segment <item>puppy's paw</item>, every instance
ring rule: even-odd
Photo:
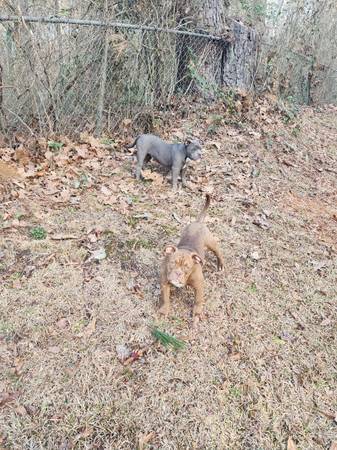
[[[158,310],[158,314],[163,317],[167,317],[169,313],[169,307],[168,307],[164,305]]]
[[[217,270],[220,271],[224,271],[224,261],[222,260],[218,260],[217,265]]]
[[[192,328],[195,329],[198,327],[200,320],[200,315],[194,315],[193,318],[192,324]]]

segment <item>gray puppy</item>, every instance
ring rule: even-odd
[[[176,189],[179,175],[181,174],[183,187],[185,184],[185,175],[184,170],[187,157],[192,160],[199,160],[201,157],[201,147],[199,143],[195,141],[190,141],[185,144],[168,144],[158,137],[151,134],[142,134],[136,138],[134,142],[126,148],[133,148],[135,145],[137,149],[137,156],[136,177],[138,181],[141,177],[141,171],[144,163],[148,162],[152,158],[164,166],[170,168],[172,171],[172,181],[173,189]]]

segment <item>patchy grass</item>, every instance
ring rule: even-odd
[[[71,206],[67,194],[60,203],[58,193],[46,197],[40,179],[26,182],[27,194],[0,206],[4,225],[1,239],[0,332],[0,448],[13,449],[138,449],[145,441],[148,449],[235,449],[274,450],[285,449],[290,435],[299,450],[329,449],[336,436],[336,328],[337,268],[336,173],[337,153],[335,148],[336,116],[328,110],[315,113],[309,108],[297,117],[296,129],[274,119],[267,142],[256,134],[260,129],[228,127],[217,121],[211,137],[218,145],[205,148],[205,163],[188,168],[188,188],[174,195],[168,182],[135,183],[129,172],[118,167],[130,163],[128,155],[102,159],[101,166],[116,173],[110,182],[105,176],[103,181],[110,191],[101,192],[99,164],[91,172],[97,181],[85,190],[74,189]],[[210,257],[205,265],[207,313],[197,332],[191,328],[192,290],[173,290],[172,317],[163,323],[155,319],[159,296],[159,268],[162,249],[167,242],[177,242],[184,224],[196,216],[204,200],[204,193],[198,191],[212,191],[213,201],[208,220],[209,226],[220,239],[226,262],[225,274],[216,272],[214,258]],[[151,334],[151,324],[186,343],[183,351],[175,352],[158,344]],[[28,228],[38,223],[49,232],[43,242],[31,240],[15,215],[20,211]],[[117,358],[116,345],[125,345],[133,356],[127,365]],[[102,246],[108,257],[98,262],[87,257]],[[72,182],[63,178],[57,189],[71,189]],[[197,119],[187,124],[197,132],[200,127]],[[284,140],[296,150],[290,152]]]

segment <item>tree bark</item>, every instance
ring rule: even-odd
[[[177,48],[178,60],[178,83],[185,89],[189,83],[189,88],[201,92],[207,96],[213,96],[220,87],[251,89],[254,79],[256,62],[257,36],[253,29],[244,25],[240,22],[226,19],[226,3],[222,0],[208,0],[199,4],[199,11],[196,12],[197,22],[196,26],[208,33],[224,37],[221,41],[210,41],[206,39],[182,40]]]

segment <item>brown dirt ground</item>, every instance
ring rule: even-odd
[[[64,194],[65,202],[58,202],[43,177],[27,179],[10,187],[16,194],[1,205],[2,220],[0,274],[2,278],[0,306],[0,449],[162,449],[245,449],[260,450],[285,449],[290,435],[299,450],[329,449],[337,437],[336,415],[337,411],[336,281],[337,277],[337,124],[336,109],[315,110],[307,108],[296,120],[296,126],[283,124],[279,117],[266,127],[225,125],[215,118],[211,128],[200,131],[200,119],[192,117],[181,122],[181,129],[200,135],[205,140],[205,159],[189,169],[189,188],[173,194],[155,165],[150,165],[153,181],[139,184],[130,176],[131,156],[118,150],[96,160],[88,185],[81,190],[70,188],[75,173],[62,176],[63,167],[58,171],[57,189],[71,189],[72,198]],[[215,272],[215,259],[211,254],[205,268],[207,291],[207,314],[197,332],[191,329],[192,292],[176,290],[173,296],[172,315],[168,321],[158,321],[155,315],[159,298],[158,274],[162,249],[168,242],[176,242],[182,227],[199,212],[206,191],[212,193],[213,200],[207,224],[221,241],[226,263],[225,273]],[[175,352],[154,342],[149,327],[152,323],[187,342],[185,349]],[[144,350],[144,355],[127,366],[118,361],[116,346],[123,344],[135,351]],[[38,224],[48,231],[47,239],[39,241],[30,238],[29,228]],[[107,257],[99,262],[86,259],[90,252],[101,247],[106,249]],[[74,239],[52,239],[56,234],[73,235]],[[174,129],[166,127],[166,136],[172,136]]]

